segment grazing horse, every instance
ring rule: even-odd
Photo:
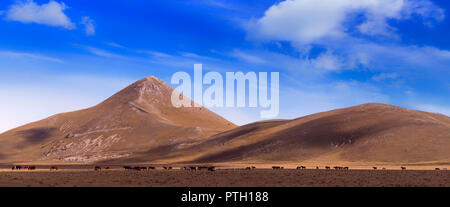
[[[135,168],[131,168],[135,170],[140,171],[142,168],[138,166],[133,167]]]
[[[407,170],[405,169],[407,168],[402,166],[401,169],[403,170]]]
[[[108,166],[106,167],[104,168],[106,169],[110,169],[110,167]]]
[[[100,166],[95,166],[94,169],[96,171],[98,171],[102,169]]]
[[[17,171],[18,170],[22,169],[22,166],[18,165],[16,167]]]
[[[18,169],[17,168],[14,164],[11,169],[14,170]]]
[[[272,166],[273,171],[274,170],[278,170],[282,168],[279,166]]]
[[[374,166],[373,169],[376,170],[377,170],[377,167]]]
[[[435,170],[440,170],[440,168],[435,168]]]
[[[129,170],[134,169],[130,166],[123,166],[123,167],[125,170]]]
[[[319,166],[316,166],[316,169],[319,169]]]
[[[189,170],[195,170],[193,171],[197,170],[197,167],[193,166],[188,167],[191,169]]]
[[[330,166],[325,166],[325,169],[330,170],[331,169]]]
[[[58,166],[52,166],[51,165],[50,170],[58,170]]]
[[[150,170],[154,170],[156,168],[153,166],[149,166],[148,169]]]
[[[215,167],[213,166],[209,167],[208,166],[208,171],[215,171]]]
[[[347,167],[342,168],[345,170],[349,170],[349,167],[345,166]]]
[[[247,170],[251,170],[253,168],[249,167],[244,168]]]
[[[30,166],[29,165],[28,170],[35,170],[37,168],[34,166]]]

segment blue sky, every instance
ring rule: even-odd
[[[129,1],[1,0],[0,8],[0,132],[56,113],[70,111],[95,105],[129,84],[146,76],[155,75],[169,84],[172,73],[179,71],[193,72],[193,63],[202,63],[205,71],[227,72],[252,71],[280,72],[280,118],[293,118],[313,113],[370,102],[379,102],[450,115],[450,20],[448,12],[450,5],[449,1],[425,0],[374,0],[370,1],[348,0],[302,0],[280,1],[258,0],[241,1],[201,0]],[[210,108],[236,124],[243,124],[259,120],[259,108]]]

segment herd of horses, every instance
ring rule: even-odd
[[[333,167],[333,169],[338,170],[348,170],[351,169],[347,166],[344,167],[340,166],[336,166],[332,167],[328,166],[324,166],[324,168],[322,169],[331,170]],[[285,168],[282,166],[272,166],[272,169],[275,170],[281,170]],[[304,170],[308,168],[305,166],[297,166],[296,169],[299,170]],[[257,168],[254,166],[250,166],[245,168],[247,170],[251,170]],[[319,166],[317,166],[314,168],[318,170],[321,169]],[[406,167],[403,167],[402,165],[401,170],[406,170]],[[379,169],[378,168],[374,166],[375,167],[371,167],[375,170]],[[435,168],[435,170],[440,170],[440,168]],[[447,168],[443,168],[443,170],[447,170]],[[384,170],[386,170],[386,168],[381,168]]]
[[[19,165],[14,165],[10,168],[13,170],[19,170],[23,169],[28,170],[35,170],[37,169],[36,166],[28,165],[23,166]],[[50,166],[50,170],[58,170],[58,166]]]
[[[334,166],[333,168],[336,170],[349,170],[349,167]],[[284,167],[280,166],[272,166],[273,171],[274,170],[277,170],[284,169]],[[296,170],[304,170],[308,168],[305,166],[297,166]],[[325,166],[324,169],[329,170],[332,168],[329,166]],[[320,169],[320,167],[318,166],[316,166],[315,169]]]
[[[21,170],[22,168],[25,169],[31,170],[35,170],[36,168],[35,166],[31,166],[27,165],[23,166],[18,165],[14,165],[13,167],[12,165],[12,170]]]
[[[199,170],[215,171],[215,167],[213,166],[187,166],[183,167],[180,167],[180,170],[194,171]],[[139,166],[124,166],[122,167],[126,170],[134,170],[138,171],[145,170],[154,170],[157,168],[154,166],[145,167]],[[163,166],[162,169],[167,170],[171,170],[174,168],[171,166]]]
[[[344,167],[340,166],[334,166],[333,168],[336,170],[349,170],[349,167],[347,166]],[[299,166],[295,169],[299,170],[306,169],[306,167],[304,166]],[[331,168],[332,167],[328,166],[323,167],[327,170],[331,170]],[[280,167],[278,166],[273,166],[272,169],[280,169]],[[374,170],[376,170],[379,168],[375,166],[371,168]],[[402,167],[404,166],[400,167],[402,171],[403,170],[406,170],[406,167]],[[318,166],[316,166],[315,169],[320,169],[320,167]],[[382,170],[386,170],[386,168],[382,168]],[[439,168],[436,168],[436,170],[439,170]],[[281,168],[282,170],[282,167]]]
[[[217,167],[211,166],[183,166],[185,167],[180,167],[180,170],[193,171],[215,171]],[[122,167],[126,170],[133,170],[137,171],[146,170],[155,170],[158,168],[154,166],[124,166]],[[11,169],[14,170],[22,170],[20,169],[29,170],[33,170],[37,169],[36,166],[28,165],[23,166],[17,165],[13,165]],[[101,166],[94,166],[94,170],[97,171],[104,169],[107,170],[111,168],[108,166],[102,168]],[[336,166],[332,167],[336,170],[349,170],[349,167]],[[285,168],[282,166],[272,166],[273,171],[274,170],[281,170]],[[171,170],[174,168],[171,166],[162,166],[161,169],[166,170]],[[254,166],[250,166],[243,168],[246,170],[253,170],[257,168]],[[305,166],[297,166],[296,170],[304,170],[308,168]],[[50,171],[59,169],[58,166],[54,165],[55,166],[50,166]],[[329,166],[325,166],[323,169],[327,170],[331,170],[333,168]],[[374,166],[371,168],[374,170],[378,170],[378,167]],[[406,167],[402,166],[399,168],[402,170],[406,170]],[[316,165],[315,169],[320,169],[320,167]],[[441,170],[440,168],[435,168],[435,170]],[[448,170],[447,169],[447,168],[442,168],[442,170]],[[382,168],[382,170],[386,170],[386,168]]]
[[[134,166],[124,166],[122,167],[126,170],[134,170],[138,171],[145,170],[153,170],[157,168],[155,167],[151,166],[147,167],[137,166],[132,167]],[[163,169],[168,169],[168,167],[166,167]]]

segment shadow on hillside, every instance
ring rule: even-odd
[[[25,138],[27,142],[35,144],[36,143],[38,143],[50,137],[55,128],[35,128],[27,130],[19,131],[17,133]]]

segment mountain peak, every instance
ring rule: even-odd
[[[152,75],[131,84],[101,103],[93,107],[78,111],[55,115],[49,118],[26,125],[12,130],[8,133],[0,135],[0,152],[11,152],[11,154],[0,156],[0,160],[53,160],[90,162],[99,160],[132,156],[133,153],[147,153],[149,149],[176,144],[190,144],[195,143],[215,134],[234,128],[235,125],[203,107],[188,107],[174,108],[171,102],[171,95],[174,89],[161,80]],[[6,140],[14,140],[13,144],[3,144],[10,143]],[[23,146],[18,149],[14,146]]]
[[[130,86],[134,86],[133,85],[139,86],[143,86],[147,87],[152,86],[156,86],[163,85],[161,86],[171,88],[170,86],[165,83],[165,82],[154,76],[148,76],[148,77],[140,79],[141,80],[137,81]]]
[[[146,82],[155,82],[164,83],[164,82],[155,76],[151,75],[153,76],[149,76],[145,78],[141,79],[142,80]]]
[[[168,105],[171,97],[171,94],[174,89],[163,81],[158,78],[154,76],[148,76],[150,77],[143,78],[133,83],[107,99],[104,103],[117,104],[117,103],[122,104],[128,104],[129,102],[146,103],[144,102],[151,103],[156,103],[154,102],[165,103],[162,105]]]
[[[168,103],[170,100],[171,95],[174,89],[165,83],[165,82],[154,76],[150,76],[145,78],[144,78],[137,82],[135,86],[134,91],[138,93],[138,96],[137,101],[139,102],[152,100],[152,102],[163,102]]]

